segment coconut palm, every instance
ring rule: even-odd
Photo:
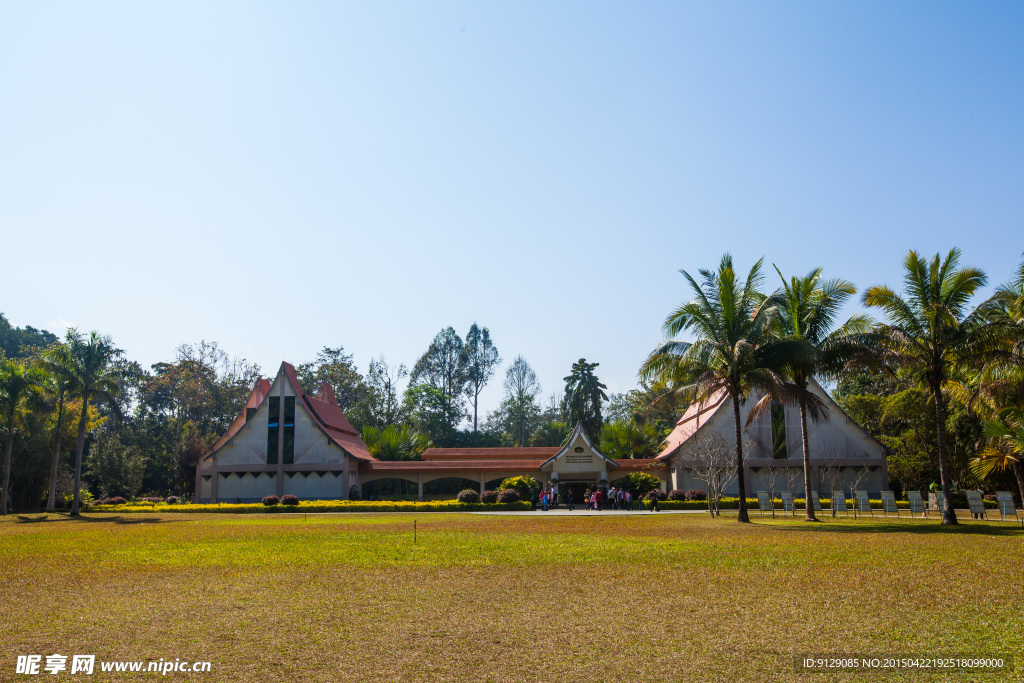
[[[422,434],[411,431],[405,424],[398,427],[391,425],[381,429],[370,426],[364,426],[362,430],[362,437],[369,451],[376,459],[389,461],[400,460],[419,460],[424,450],[431,446],[429,438]]]
[[[671,339],[652,352],[639,371],[641,381],[660,381],[668,385],[685,400],[707,401],[721,391],[732,403],[735,428],[735,457],[739,495],[738,522],[749,522],[746,502],[740,405],[752,391],[764,392],[765,399],[792,402],[793,393],[780,374],[769,365],[766,351],[778,339],[772,329],[773,308],[758,289],[762,282],[761,270],[763,258],[753,265],[743,282],[738,279],[730,255],[725,253],[716,271],[700,270],[700,284],[687,271],[682,271],[696,298],[679,306],[666,319],[663,329]],[[675,339],[676,334],[691,331],[696,338],[692,343]],[[748,423],[757,413],[752,410]]]
[[[50,486],[47,501],[46,511],[51,513],[55,511],[56,489],[66,404],[72,393],[76,382],[73,372],[73,363],[69,348],[65,343],[57,342],[50,346],[40,355],[38,363],[43,373],[42,389],[56,401],[57,417],[54,433],[54,452],[51,460],[50,477]]]
[[[961,251],[954,247],[943,260],[938,253],[930,262],[911,249],[903,261],[905,297],[884,285],[874,286],[866,290],[863,301],[867,306],[881,308],[885,313],[887,322],[876,326],[877,340],[877,360],[891,369],[900,367],[916,378],[934,402],[938,460],[942,490],[944,497],[943,524],[957,524],[950,494],[950,477],[947,463],[946,432],[947,402],[943,391],[954,388],[952,380],[962,369],[979,365],[999,355],[1004,345],[999,325],[990,323],[996,300],[989,298],[973,309],[968,306],[975,293],[987,283],[987,277],[981,269],[959,266]]]
[[[984,434],[991,444],[971,460],[971,471],[980,478],[985,478],[997,471],[1012,470],[1017,480],[1019,491],[1024,501],[1024,446],[1024,410],[1019,407],[1011,407],[1002,411],[996,419],[986,422],[984,429]]]
[[[76,329],[72,328],[66,334],[65,342],[68,347],[71,364],[69,369],[74,379],[76,392],[82,401],[75,455],[74,493],[71,516],[79,516],[82,461],[85,442],[89,403],[93,400],[112,400],[119,391],[119,378],[113,362],[123,353],[113,345],[111,338],[94,331],[86,337]]]
[[[808,441],[807,416],[827,418],[827,410],[812,403],[808,385],[811,379],[817,376],[835,376],[860,347],[862,339],[871,329],[871,318],[861,314],[852,316],[841,326],[835,327],[836,318],[841,308],[856,291],[853,283],[840,279],[822,280],[822,268],[817,268],[804,277],[793,276],[788,282],[776,266],[776,270],[782,280],[782,288],[771,298],[778,313],[776,318],[783,341],[778,346],[790,370],[790,380],[802,391],[798,394],[804,474],[804,490],[809,493],[813,488],[811,480],[810,450]],[[817,521],[812,505],[806,505],[806,521]]]
[[[8,511],[11,463],[15,425],[15,417],[18,409],[33,392],[37,391],[40,380],[39,372],[15,360],[2,360],[0,364],[0,404],[4,408],[7,430],[4,457],[2,494],[0,494],[0,514],[6,515]]]

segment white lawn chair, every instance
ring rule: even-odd
[[[832,491],[832,504],[833,514],[839,511],[849,514],[849,510],[846,504],[845,491]]]
[[[790,491],[782,491],[780,494],[781,499],[785,512],[795,514],[795,505],[793,496]]]
[[[1008,515],[1017,520],[1017,512],[1011,491],[998,491],[996,492],[998,507],[1002,520],[1005,520]]]
[[[925,516],[927,515],[924,502],[919,491],[908,491],[907,495],[911,513],[912,516],[920,515]]]
[[[944,504],[944,494],[940,491],[934,493],[936,501],[935,511],[941,516],[943,514]]]
[[[867,491],[860,491],[855,491],[855,503],[857,511],[862,514],[869,513],[873,516],[873,513]]]
[[[899,518],[899,511],[896,500],[892,491],[881,491],[881,498],[883,506],[883,510],[884,516],[887,516],[889,512],[895,512]]]
[[[762,517],[765,512],[773,512],[774,510],[773,502],[766,491],[758,491],[757,493],[759,508]]]
[[[815,512],[821,512],[822,510],[821,500],[817,491],[812,490],[811,494],[811,498],[813,502],[813,507]]]
[[[983,495],[981,491],[966,491],[966,494],[970,511],[974,519],[987,519],[986,513],[986,509],[984,505]]]

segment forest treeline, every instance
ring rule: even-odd
[[[669,336],[689,331],[697,341],[666,342],[645,361],[637,389],[609,396],[598,375],[599,364],[582,358],[565,371],[564,383],[545,395],[529,362],[518,354],[505,363],[488,329],[474,323],[463,337],[452,327],[442,328],[411,367],[381,357],[370,358],[365,375],[341,344],[329,346],[296,368],[301,385],[312,394],[323,380],[330,384],[341,407],[378,459],[417,459],[426,447],[559,446],[579,421],[613,458],[652,458],[688,403],[728,374],[712,362],[728,343],[737,364],[744,347],[754,351],[744,373],[769,372],[778,382],[772,400],[800,405],[799,385],[814,377],[827,384],[842,409],[886,446],[892,486],[902,490],[926,488],[941,480],[939,438],[952,487],[1024,487],[1021,458],[1024,435],[1024,264],[986,300],[972,301],[987,280],[981,270],[958,267],[959,251],[928,262],[912,252],[904,262],[904,293],[877,286],[865,291],[864,303],[883,312],[882,322],[860,314],[834,329],[824,330],[856,289],[842,279],[824,280],[819,268],[805,277],[783,278],[776,289],[767,292],[760,271],[743,283],[724,259],[718,271],[702,270],[700,282],[686,274],[697,296],[669,315],[665,328]],[[68,506],[78,472],[83,497],[191,496],[196,461],[239,414],[263,368],[206,340],[179,346],[172,358],[145,368],[101,334],[68,330],[64,338],[31,326],[13,327],[0,312],[0,434],[4,447],[3,510],[33,510]],[[721,295],[727,285],[744,296],[748,320],[728,322]],[[483,389],[499,382],[503,396],[499,408],[484,415],[478,410]],[[819,332],[818,351],[808,356],[808,339]],[[736,391],[749,392],[758,382],[748,378]],[[936,429],[936,394],[942,412]]]

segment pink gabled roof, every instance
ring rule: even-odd
[[[520,460],[544,460],[558,452],[560,447],[481,447],[479,448],[427,448],[422,455],[422,460],[429,461],[443,460],[447,461],[493,459],[513,461]]]
[[[711,396],[706,402],[696,403],[691,403],[672,431],[665,440],[665,445],[657,459],[662,460],[666,459],[697,432],[699,428],[705,425],[724,402],[726,397],[726,392],[723,388]]]

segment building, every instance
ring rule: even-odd
[[[719,434],[731,448],[735,438],[732,406],[721,393],[704,404],[691,404],[670,434],[660,455],[653,459],[613,459],[603,455],[579,423],[563,447],[509,448],[430,448],[416,461],[381,461],[374,458],[337,403],[331,387],[324,382],[313,396],[303,393],[292,364],[282,363],[274,380],[258,379],[242,413],[197,464],[195,502],[259,502],[264,496],[290,494],[305,500],[340,500],[363,496],[367,484],[389,480],[408,483],[422,501],[426,485],[444,480],[460,488],[493,489],[505,478],[526,475],[546,486],[557,485],[561,494],[572,490],[578,502],[586,488],[609,484],[633,472],[645,472],[659,478],[663,490],[707,489],[697,475],[703,434]],[[888,487],[885,449],[850,419],[817,384],[810,387],[830,408],[830,420],[808,424],[815,486],[834,481],[848,490],[854,483],[874,494]],[[746,444],[745,472],[748,495],[768,488],[768,478],[774,476],[798,496],[803,493],[801,440],[798,411],[779,405],[764,413],[744,432]],[[741,419],[745,421],[756,397],[747,400],[741,409]],[[734,482],[726,495],[737,494]]]
[[[831,485],[842,486],[847,492],[853,487],[866,490],[875,498],[889,487],[885,448],[845,413],[820,386],[812,382],[809,388],[828,408],[828,419],[815,423],[808,418],[808,442],[812,466],[811,483],[822,497],[829,497]],[[804,496],[802,441],[798,408],[778,404],[765,411],[744,429],[744,471],[747,495],[753,497],[758,490],[770,491],[770,478],[776,477],[775,491],[790,490],[797,496]],[[689,406],[667,439],[657,460],[667,465],[672,489],[708,489],[698,476],[703,450],[709,444],[703,435],[717,435],[728,447],[733,462],[735,443],[735,423],[732,402],[721,391],[706,402]],[[741,425],[745,427],[750,411],[761,397],[756,395],[748,398],[740,407]],[[738,495],[738,484],[733,480],[724,495]]]
[[[667,486],[667,465],[655,460],[616,460],[603,456],[579,424],[565,446],[548,448],[500,448],[428,449],[419,461],[378,461],[370,454],[364,442],[338,406],[330,386],[322,383],[315,396],[304,394],[292,365],[283,362],[274,380],[258,379],[242,413],[197,464],[195,501],[203,503],[259,502],[264,496],[290,494],[305,500],[339,500],[361,495],[365,484],[390,479],[411,482],[422,501],[426,485],[439,480],[460,480],[460,488],[494,489],[506,477],[529,475],[543,484],[560,484],[560,491],[577,490],[579,501],[585,488],[609,482],[635,471],[646,471],[662,479],[662,487]]]

